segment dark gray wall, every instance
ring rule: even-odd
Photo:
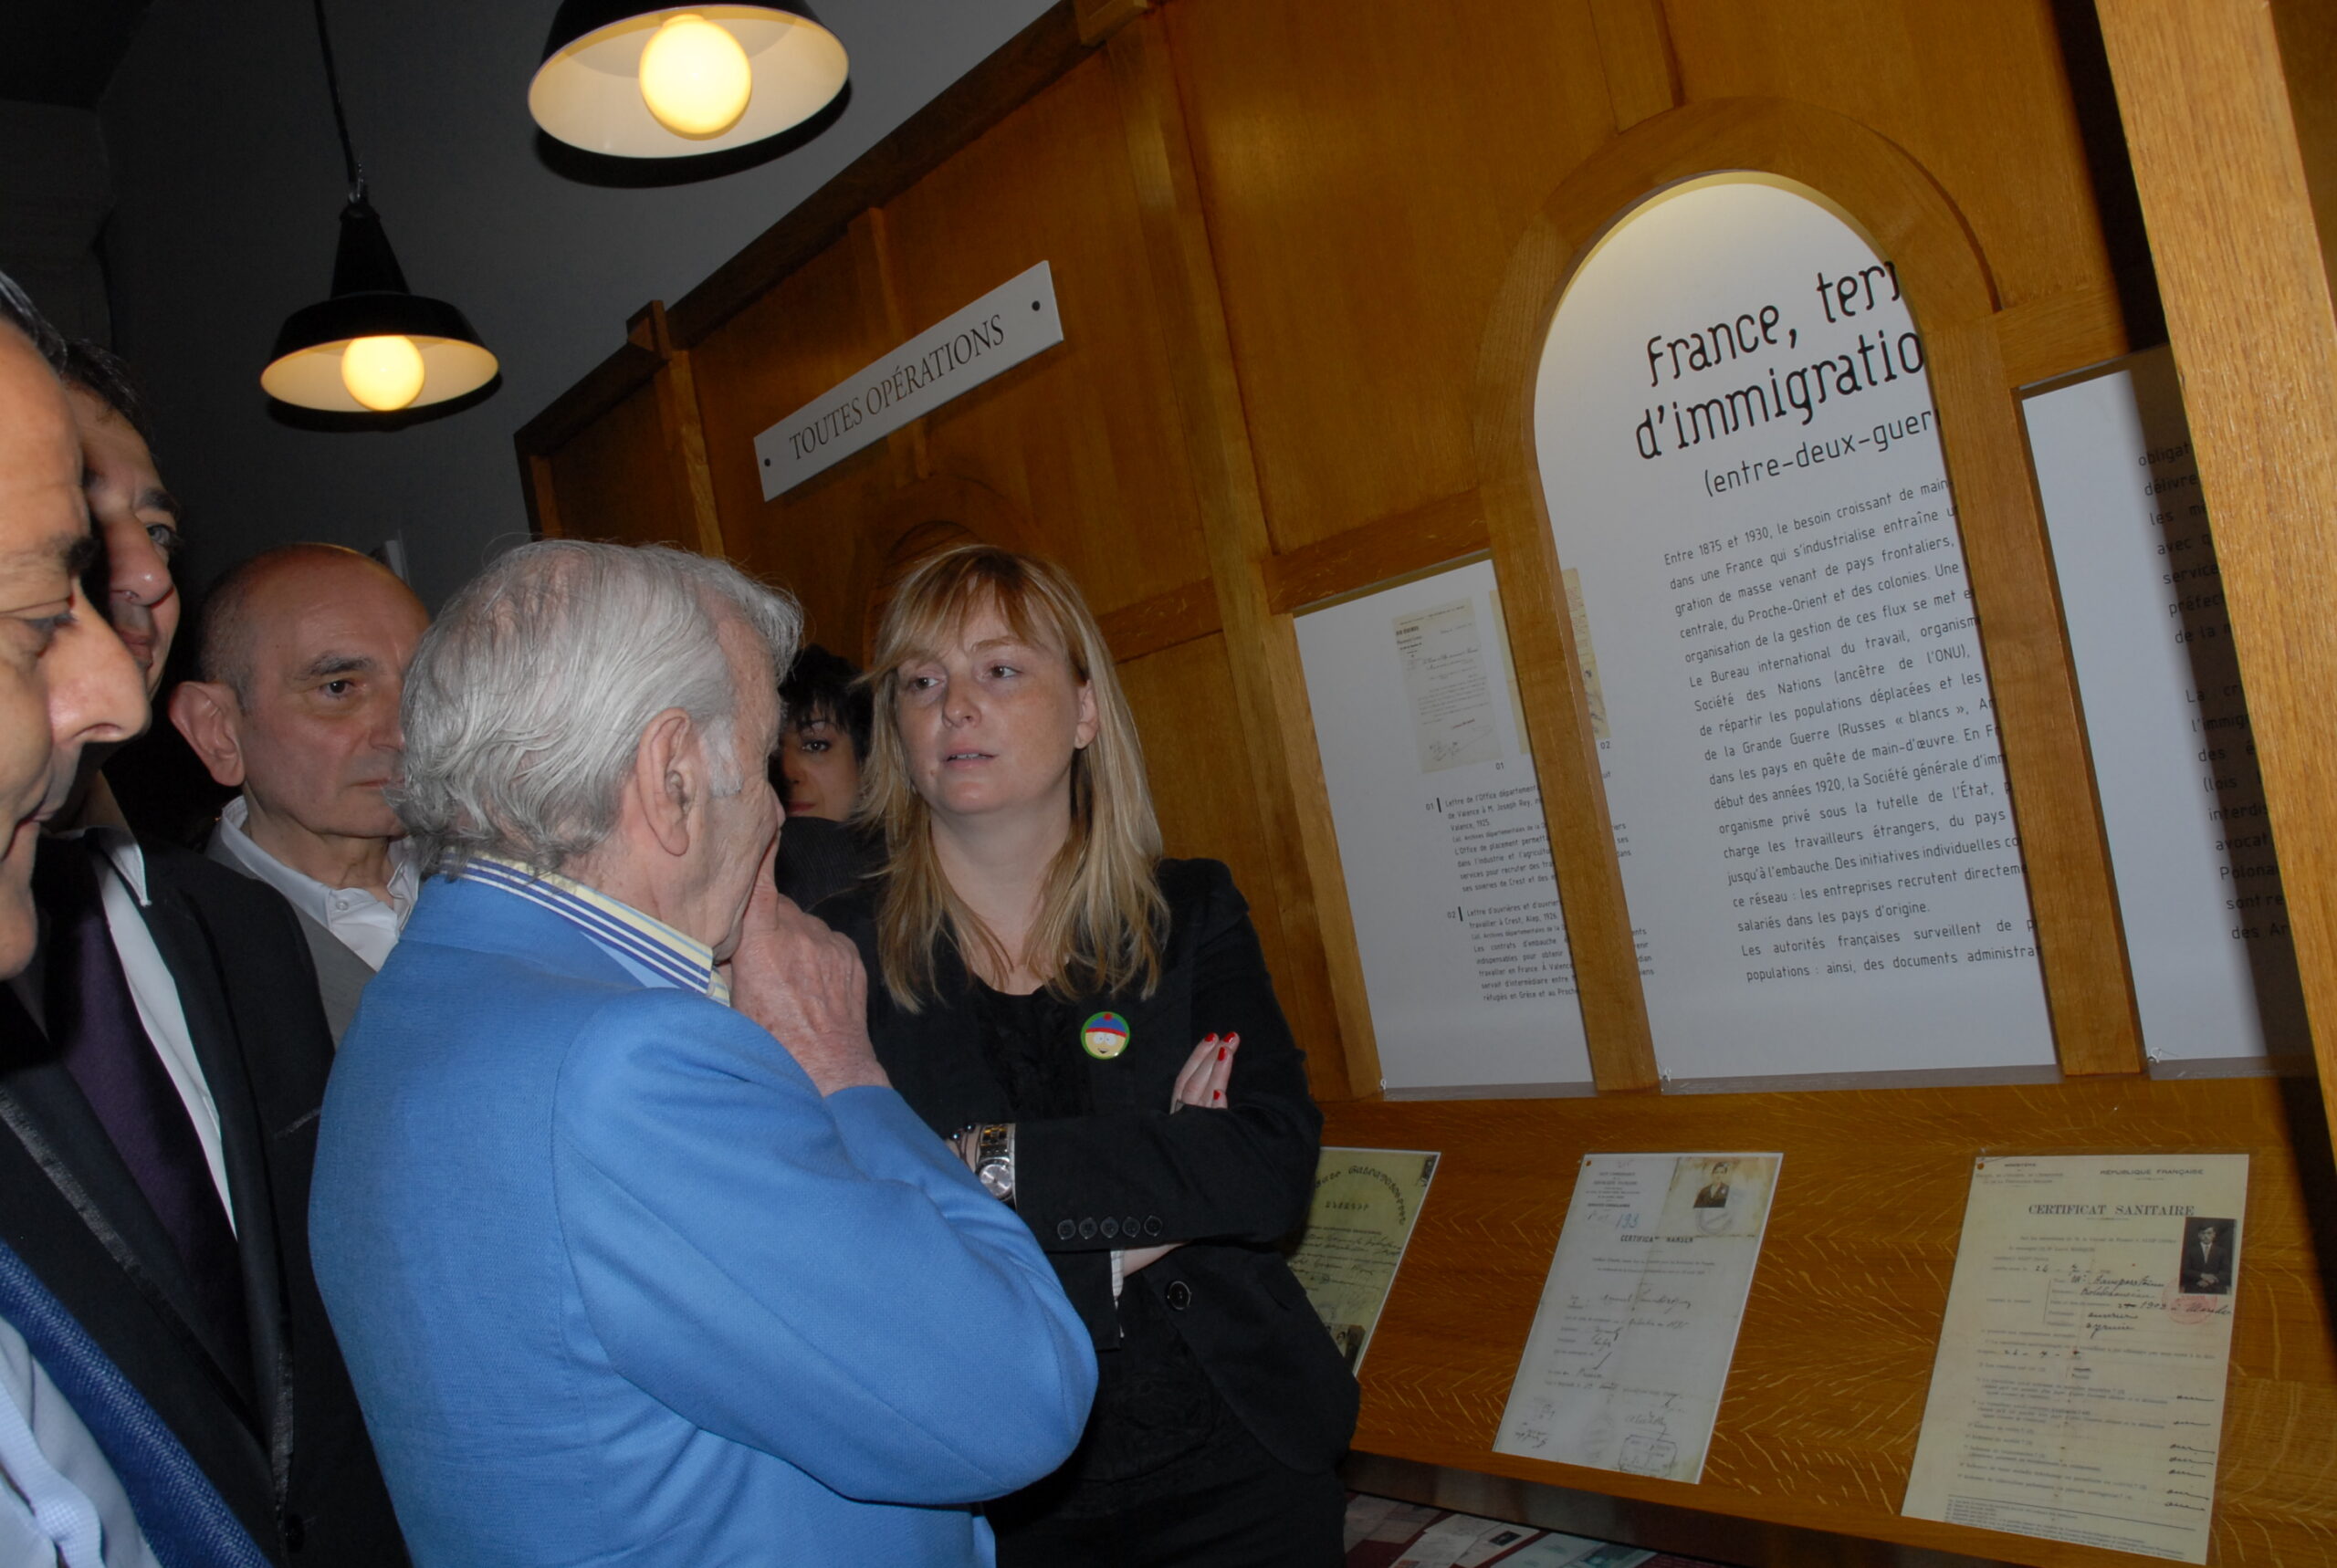
[[[546,166],[524,101],[554,0],[330,0],[329,11],[351,125],[379,209],[413,287],[462,308],[502,362],[502,388],[480,407],[395,433],[324,434],[274,419],[257,378],[285,315],[327,294],[344,183],[307,0],[157,0],[100,105],[116,200],[104,246],[118,348],[132,361],[158,413],[160,467],[189,508],[194,583],[257,549],[299,538],[370,548],[402,534],[416,589],[434,605],[526,528],[510,434],[621,341],[626,318],[652,298],[673,300],[1042,12],[1048,0],[814,0],[852,56],[852,97],[841,118],[812,142],[760,167],[677,188],[616,189],[577,183]]]

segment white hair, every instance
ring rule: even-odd
[[[549,873],[597,848],[614,828],[621,786],[653,717],[673,708],[686,712],[706,746],[718,794],[736,794],[748,782],[736,754],[740,693],[718,634],[724,618],[735,616],[767,655],[773,686],[791,663],[802,634],[802,612],[792,599],[718,561],[669,549],[547,539],[509,551],[460,591],[422,640],[405,680],[402,714],[405,742],[403,779],[390,791],[424,871],[455,871],[466,857],[485,852]]]

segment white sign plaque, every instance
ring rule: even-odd
[[[763,497],[769,501],[917,418],[1064,340],[1049,265],[1043,261],[909,340],[759,434],[755,441]]]

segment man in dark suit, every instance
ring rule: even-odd
[[[2229,1294],[2233,1281],[2232,1222],[2222,1218],[2200,1218],[2186,1221],[2180,1274],[2182,1291],[2188,1294]]]
[[[353,1564],[404,1563],[399,1534],[309,1267],[305,1221],[309,1177],[330,1047],[304,943],[289,906],[264,886],[186,852],[139,841],[119,827],[96,826],[43,841],[31,875],[39,912],[38,951],[0,999],[0,1236],[157,1414],[268,1556]],[[150,716],[134,700],[130,723],[98,739],[121,739]],[[68,636],[112,639],[106,628],[76,623]],[[154,647],[147,667],[158,672],[167,646]]]

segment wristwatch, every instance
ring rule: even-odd
[[[1015,1146],[1014,1124],[989,1124],[980,1127],[972,1168],[985,1189],[997,1198],[1012,1206],[1015,1184]]]

